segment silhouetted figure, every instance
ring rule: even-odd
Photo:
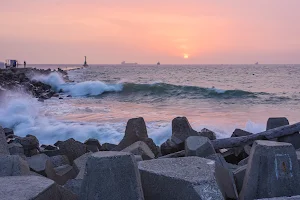
[[[24,61],[24,68],[26,68],[26,61]]]

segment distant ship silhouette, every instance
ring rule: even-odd
[[[256,62],[255,65],[258,65],[260,63]]]
[[[121,64],[124,65],[137,65],[139,63],[127,63],[124,61],[122,61]]]
[[[160,65],[160,62],[158,62],[157,65]]]

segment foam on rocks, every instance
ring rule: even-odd
[[[83,200],[127,200],[143,200],[144,198],[141,183],[139,171],[137,167],[137,164],[133,155],[125,152],[116,152],[109,151],[105,152],[98,152],[91,155],[88,159],[86,166],[86,171],[81,188],[81,192],[80,199]]]
[[[249,200],[262,198],[266,198],[286,196],[292,196],[300,194],[300,183],[299,165],[297,159],[296,153],[294,148],[291,144],[287,143],[282,143],[270,141],[259,140],[254,142],[250,154],[246,172],[243,183],[243,187],[240,196],[240,200]]]
[[[137,163],[140,171],[145,199],[150,200],[164,200],[168,199],[177,200],[209,200],[207,199],[219,200],[224,199],[218,185],[214,175],[215,169],[215,163],[214,161],[198,157],[186,157],[182,158],[176,158],[160,159],[144,161]]]

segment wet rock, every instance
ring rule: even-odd
[[[289,122],[287,118],[283,117],[278,117],[280,118],[269,118],[267,122],[267,128],[266,128],[267,130],[272,129],[283,126],[288,125],[289,125]]]
[[[244,179],[243,186],[240,196],[241,200],[265,198],[277,197],[282,196],[292,196],[300,194],[300,185],[298,184],[300,180],[299,167],[295,150],[291,144],[287,143],[282,143],[270,141],[257,140],[259,141],[255,141],[252,147],[247,166],[246,174]]]
[[[29,167],[26,161],[21,158],[20,156],[16,155],[8,155],[6,156],[0,156],[0,177],[5,176],[14,176],[29,175],[30,169],[29,171]]]
[[[178,117],[172,120],[172,135],[170,139],[169,139],[160,146],[162,147],[160,147],[162,155],[165,155],[179,151],[184,150],[184,141],[190,136],[198,136],[199,134],[197,131],[193,130],[186,117]]]
[[[209,138],[211,140],[215,140],[216,138],[216,134],[212,131],[208,129],[205,128],[203,129],[199,132],[199,136],[201,136]]]
[[[127,152],[131,153],[135,155],[139,155],[143,157],[141,158],[144,160],[154,159],[155,157],[155,156],[151,150],[148,146],[148,145],[141,141],[138,141],[134,143],[121,151],[123,152]]]
[[[108,151],[106,152],[98,152],[91,155],[88,159],[86,167],[86,173],[82,182],[80,199],[85,200],[95,199],[108,200],[144,200],[143,193],[140,178],[139,172],[137,168],[137,164],[133,155],[125,152],[116,152]]]
[[[206,157],[208,156],[216,153],[211,143],[209,138],[200,136],[191,136],[187,138],[185,142],[185,152],[186,156],[191,156]]]
[[[70,162],[74,162],[72,161],[74,160],[87,152],[87,148],[86,145],[80,142],[76,141],[72,138],[58,144],[59,149],[61,153],[62,154],[67,156]]]
[[[1,199],[10,200],[34,200],[60,200],[57,189],[56,184],[51,180],[43,177],[37,176],[8,176],[4,177],[0,177],[0,189]]]
[[[216,200],[220,199],[224,199],[214,176],[215,169],[215,165],[214,161],[198,157],[187,157],[183,158],[156,159],[139,162],[138,165],[140,171],[145,200],[161,200],[170,199],[174,200],[191,199],[195,199],[203,200],[212,199]]]

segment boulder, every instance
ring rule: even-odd
[[[247,166],[247,168],[240,197],[241,200],[265,198],[277,197],[284,196],[292,196],[300,194],[300,185],[298,184],[300,180],[299,167],[295,150],[291,144],[287,143],[282,143],[270,141],[258,140],[254,142],[252,147]]]
[[[54,168],[55,174],[54,176],[50,177],[53,180],[60,185],[64,185],[68,180],[73,179],[75,178],[77,174],[72,166],[71,166],[67,164],[65,165],[64,165],[57,167]]]
[[[244,178],[246,173],[247,165],[243,165],[245,166],[242,166],[233,171],[233,173],[236,185],[237,191],[239,193],[241,192],[243,184]]]
[[[16,155],[25,156],[24,154],[24,150],[22,145],[18,143],[11,143],[7,145],[10,153],[12,155]]]
[[[61,155],[62,155],[62,153],[59,149],[53,150],[46,150],[42,149],[41,151],[40,149],[40,153],[44,154],[50,157]]]
[[[109,143],[106,143],[102,144],[100,151],[112,151],[117,145]]]
[[[286,197],[277,197],[271,198],[257,199],[255,200],[300,200],[300,196],[298,195],[296,196],[288,197],[284,196]]]
[[[64,142],[62,141],[56,141],[58,142],[54,143],[55,144],[53,145],[58,147],[60,143]]]
[[[76,179],[80,179],[83,180],[86,166],[86,161],[87,163],[88,157],[89,157],[93,154],[91,153],[87,153],[83,155],[74,160],[73,165],[74,169],[77,174]]]
[[[216,138],[216,134],[212,131],[208,129],[205,128],[203,129],[199,132],[199,136],[201,136],[209,138],[211,140],[215,140]]]
[[[67,156],[63,155],[56,155],[58,156],[53,156],[49,158],[53,166],[54,167],[58,167],[64,165],[70,165],[70,163]]]
[[[142,141],[143,139],[148,138],[147,130],[145,122],[143,118],[141,117],[137,118],[135,118],[128,120],[126,127],[124,138],[121,141],[113,150],[116,151],[120,151],[125,148],[138,141]]]
[[[162,155],[165,155],[173,153],[179,151],[184,150],[184,141],[190,136],[198,136],[199,134],[197,131],[193,130],[186,117],[177,117],[172,120],[172,135],[170,139],[169,139],[160,146],[162,147],[160,147]]]
[[[208,156],[216,153],[211,143],[209,138],[200,136],[191,136],[187,138],[185,142],[185,154],[186,156],[190,156],[207,157]]]
[[[250,157],[248,157],[244,159],[239,162],[238,165],[241,166],[247,165],[249,158]]]
[[[72,161],[74,160],[87,152],[87,146],[84,144],[80,142],[76,141],[72,138],[58,144],[59,149],[61,153],[62,154],[67,156],[70,162],[74,162]]]
[[[288,125],[289,125],[289,122],[287,118],[283,117],[278,117],[280,118],[269,118],[267,122],[267,126],[266,130],[272,129],[283,126]]]
[[[36,176],[8,176],[4,177],[0,177],[0,189],[1,199],[6,200],[60,200],[56,184],[51,180],[44,177]]]
[[[198,157],[186,157],[182,158],[155,159],[139,162],[138,165],[140,171],[145,200],[164,200],[168,199],[177,200],[203,200],[212,199],[216,200],[220,199],[224,199],[218,185],[214,175],[215,169],[215,163],[214,161]]]
[[[253,134],[251,133],[241,129],[235,129],[232,135],[231,136],[231,137],[235,137],[248,136]]]
[[[139,155],[142,156],[143,160],[155,159],[155,156],[151,150],[148,146],[148,145],[141,141],[138,141],[134,143],[122,150],[122,152],[127,152],[131,153],[135,155]]]
[[[39,141],[38,140],[35,136],[31,135],[27,135],[26,137],[16,137],[16,142],[21,144],[23,146],[25,155],[28,157],[38,154],[39,145]]]
[[[43,154],[39,154],[27,158],[27,161],[31,170],[35,172],[44,176],[46,176],[46,167],[47,167],[46,163],[49,159],[49,157],[47,155]]]
[[[63,187],[59,185],[56,185],[56,186],[58,190],[58,196],[60,200],[79,200],[79,195],[76,194],[66,188]]]
[[[101,147],[101,145],[97,139],[95,139],[91,138],[87,140],[83,143],[87,145],[87,149],[92,152],[95,152],[100,151]]]
[[[26,161],[21,158],[20,156],[16,155],[9,155],[5,156],[0,156],[0,177],[5,176],[14,176],[29,175],[30,172],[29,167]]]
[[[137,164],[133,155],[125,152],[120,152],[108,151],[106,152],[98,152],[91,155],[88,159],[86,167],[86,172],[82,183],[80,199],[85,200],[101,200],[120,200],[118,199],[127,200],[144,200],[143,193],[140,178],[139,172],[137,168]]]
[[[294,134],[281,137],[280,136],[277,140],[278,142],[282,142],[289,143],[293,145],[295,149],[299,149],[300,147],[300,134],[298,133],[294,133]]]
[[[0,127],[0,155],[8,155],[10,154],[8,148],[6,140],[5,134],[1,126]]]
[[[45,145],[43,146],[44,150],[57,150],[58,148],[56,146],[52,145]]]

